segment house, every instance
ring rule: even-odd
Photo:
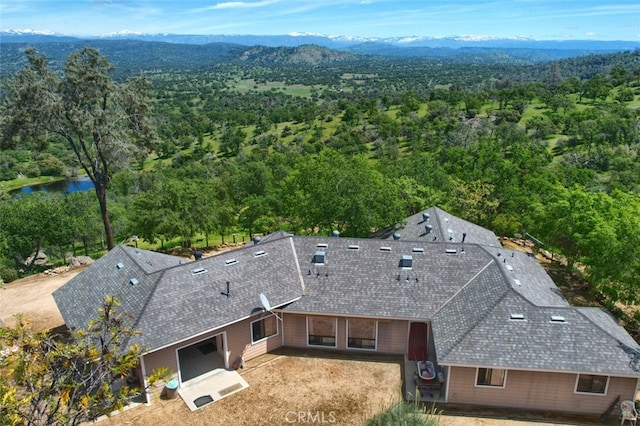
[[[131,326],[142,333],[131,340],[146,349],[141,358],[139,376],[144,379],[155,367],[168,366],[181,384],[214,367],[215,362],[195,373],[187,360],[197,351],[213,353],[226,368],[237,367],[237,358],[250,359],[280,347],[323,348],[356,353],[404,354],[408,399],[417,384],[422,397],[450,404],[466,404],[600,415],[617,399],[633,399],[640,388],[640,346],[604,309],[570,306],[536,259],[530,254],[503,248],[494,233],[434,207],[410,217],[388,238],[303,237],[279,232],[233,251],[195,261],[119,245],[53,294],[68,327],[84,327],[108,294],[122,301],[121,310],[130,314]],[[417,361],[431,360],[439,374],[434,384],[414,383]]]

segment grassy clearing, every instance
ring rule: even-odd
[[[0,182],[0,188],[1,188],[7,191],[17,190],[26,186],[44,184],[59,181],[65,180],[64,176],[55,177],[47,176],[39,176],[41,177],[29,178],[21,178],[10,180]]]
[[[284,82],[274,81],[268,81],[265,83],[260,83],[253,79],[244,79],[242,80],[232,80],[227,82],[228,87],[233,90],[243,93],[247,93],[253,91],[263,92],[268,91],[280,91],[290,95],[310,98],[313,91],[321,90],[325,87],[308,86],[300,84],[295,84],[289,85]]]

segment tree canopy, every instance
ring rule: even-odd
[[[27,48],[26,53],[28,64],[11,79],[5,82],[6,100],[2,130],[2,147],[10,148],[25,144],[38,151],[53,138],[62,138],[74,153],[78,164],[94,184],[102,215],[108,249],[115,245],[107,205],[107,189],[113,172],[129,162],[131,158],[153,147],[156,139],[148,118],[150,106],[147,102],[148,82],[144,77],[134,78],[125,83],[115,83],[110,76],[113,66],[95,49],[86,47],[69,55],[62,78],[50,69],[46,57],[38,54],[34,48]]]
[[[138,333],[126,326],[126,314],[117,311],[119,303],[117,299],[109,297],[98,311],[97,317],[87,325],[86,329],[74,330],[69,338],[47,332],[33,332],[25,318],[19,317],[16,327],[10,328],[0,328],[0,371],[0,424],[13,425],[23,424],[36,426],[73,425],[94,421],[99,417],[121,409],[136,395],[143,391],[139,385],[131,386],[126,379],[138,365],[141,348],[135,345],[127,346],[129,339]],[[167,369],[159,369],[150,376],[149,384],[155,383],[166,376]]]

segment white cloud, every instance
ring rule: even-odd
[[[237,1],[235,2],[225,2],[217,4],[204,9],[208,10],[233,9],[239,9],[258,8],[267,6],[279,2],[276,0],[262,0],[264,1],[252,2]]]

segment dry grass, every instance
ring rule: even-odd
[[[247,362],[245,369],[240,371],[250,388],[191,412],[180,398],[172,400],[155,399],[150,406],[138,406],[105,420],[103,425],[137,425],[160,424],[169,419],[180,419],[180,425],[203,425],[222,424],[245,425],[275,425],[293,423],[317,423],[321,422],[345,425],[360,425],[368,418],[382,410],[392,402],[402,398],[402,357],[372,355],[363,357],[351,354],[284,349],[275,353],[267,354]]]

